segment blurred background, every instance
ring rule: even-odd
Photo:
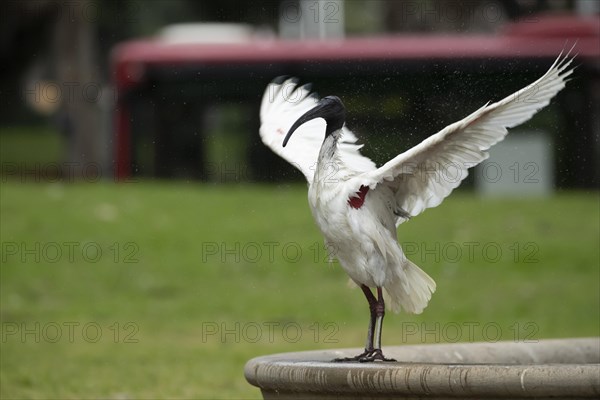
[[[259,104],[267,84],[278,75],[295,76],[321,94],[341,96],[348,110],[348,126],[365,142],[364,153],[380,164],[490,101],[499,100],[541,77],[561,51],[575,47],[577,70],[565,89],[529,122],[515,129],[444,204],[399,227],[399,238],[409,257],[438,281],[438,290],[424,315],[387,317],[383,344],[492,340],[535,340],[548,337],[599,336],[600,324],[599,228],[600,126],[600,2],[593,0],[410,0],[191,1],[29,0],[0,3],[0,104],[1,220],[0,319],[2,323],[0,393],[2,398],[257,398],[260,394],[244,381],[242,367],[250,357],[276,352],[362,345],[368,310],[360,293],[346,287],[342,269],[327,262],[327,252],[309,214],[302,174],[270,152],[259,140]]]
[[[102,176],[199,179],[207,181],[264,181],[301,179],[257,140],[259,100],[268,81],[285,73],[314,83],[318,92],[342,94],[351,111],[348,124],[371,144],[365,152],[381,163],[488,101],[497,100],[537,78],[563,48],[569,48],[578,39],[579,75],[562,96],[525,128],[539,132],[532,140],[545,149],[549,184],[561,187],[597,187],[599,148],[594,136],[598,126],[598,5],[596,1],[487,1],[483,3],[463,1],[330,1],[326,2],[262,1],[249,3],[176,1],[156,1],[146,7],[136,2],[75,1],[69,8],[56,1],[8,2],[2,6],[2,54],[4,66],[0,84],[4,99],[0,115],[4,153],[4,175],[85,173],[85,168],[101,170]],[[42,162],[57,162],[53,171],[35,171],[35,147],[44,149]],[[578,135],[572,131],[577,122]]]

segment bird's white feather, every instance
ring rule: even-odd
[[[528,120],[539,110],[547,105],[550,101],[565,85],[567,77],[573,72],[573,68],[567,69],[573,60],[568,53],[564,56],[560,55],[546,73],[535,82],[498,102],[485,105],[465,118],[448,126],[425,140],[418,145],[392,159],[377,170],[357,175],[355,185],[367,185],[374,190],[380,183],[392,188],[398,209],[402,210],[412,216],[416,216],[426,209],[439,205],[468,175],[468,168],[475,166],[488,157],[487,150],[506,136],[507,129],[518,125]],[[406,218],[398,218],[397,223],[403,222]]]
[[[321,119],[315,119],[304,124],[298,128],[292,140],[284,148],[282,144],[285,136],[292,125],[298,118],[315,106],[319,99],[317,95],[310,92],[309,85],[298,86],[296,79],[288,79],[280,83],[275,81],[269,84],[263,96],[260,112],[261,121],[260,134],[262,141],[273,151],[301,171],[309,183],[312,183],[316,167],[319,151],[325,135],[325,121]],[[353,171],[362,172],[374,170],[376,166],[370,159],[360,154],[361,145],[356,144],[358,139],[351,131],[344,126],[342,138],[338,144],[338,154],[343,163],[351,167]],[[337,173],[332,169],[331,174]]]

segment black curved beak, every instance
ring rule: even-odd
[[[324,118],[327,124],[326,136],[330,134],[336,129],[340,129],[343,125],[345,117],[345,109],[340,99],[334,96],[329,96],[322,99],[315,107],[308,111],[297,120],[296,121],[289,130],[283,142],[283,147],[285,147],[291,136],[301,125],[313,119],[320,118]]]

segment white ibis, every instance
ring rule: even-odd
[[[507,130],[528,120],[549,102],[565,85],[566,79],[573,71],[569,52],[564,57],[561,53],[546,73],[533,83],[498,102],[485,105],[463,119],[450,125],[378,168],[371,160],[360,154],[356,136],[345,126],[345,107],[337,96],[328,96],[319,101],[308,85],[298,86],[296,79],[277,79],[269,84],[262,100],[260,136],[265,144],[303,173],[309,183],[308,197],[310,209],[328,247],[352,280],[361,288],[369,303],[370,319],[365,351],[355,357],[340,359],[335,361],[395,361],[384,357],[381,348],[382,324],[385,312],[384,291],[393,312],[422,313],[436,287],[435,281],[405,256],[397,240],[397,226],[427,209],[438,206],[467,175],[468,169],[488,158],[487,150],[506,136]],[[297,131],[297,135],[290,141],[291,135]]]

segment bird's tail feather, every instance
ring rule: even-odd
[[[416,265],[406,258],[404,258],[402,265],[398,267],[394,272],[394,276],[390,283],[384,286],[387,296],[387,302],[392,311],[398,313],[401,309],[408,313],[420,314],[427,305],[436,287],[435,281]]]

